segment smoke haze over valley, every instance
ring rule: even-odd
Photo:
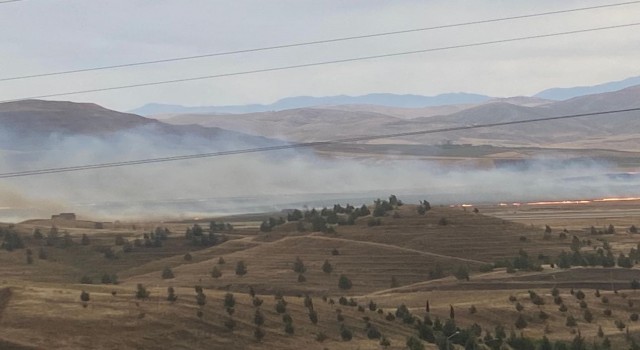
[[[283,209],[306,206],[323,206],[338,202],[364,202],[393,192],[416,202],[427,197],[434,203],[497,202],[576,199],[637,195],[638,176],[616,177],[617,173],[636,172],[640,155],[632,151],[638,148],[639,121],[632,112],[626,114],[585,118],[578,123],[573,120],[375,140],[363,143],[322,145],[312,148],[227,156],[175,162],[4,179],[1,189],[0,210],[5,221],[15,221],[67,210],[105,219],[121,218],[198,216]],[[565,114],[638,107],[640,89],[632,87],[620,91],[585,96],[559,102],[522,98],[491,100],[477,104],[448,105],[418,109],[376,105],[325,106],[241,115],[176,115],[163,121],[107,110],[96,105],[38,101],[13,102],[0,105],[0,121],[3,125],[0,164],[1,173],[265,147],[293,142],[320,141],[365,135],[372,135],[529,119]],[[430,110],[450,113],[425,117],[415,117]]]

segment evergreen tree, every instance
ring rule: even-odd
[[[80,297],[81,300],[84,308],[88,307],[87,306],[88,301],[89,303],[90,297],[89,293],[83,290],[82,291]]]
[[[170,279],[174,278],[174,275],[170,267],[168,266],[167,266],[163,269],[162,274],[162,278],[165,279]]]
[[[138,299],[146,299],[149,297],[150,293],[150,292],[146,290],[146,289],[141,283],[137,284],[137,288],[135,296]]]
[[[211,272],[211,277],[214,278],[218,278],[222,276],[222,272],[216,267],[218,266],[214,266]]]
[[[167,300],[170,302],[175,302],[177,299],[178,298],[173,287],[169,286],[167,290]]]
[[[333,267],[332,266],[327,259],[322,266],[322,271],[327,274],[329,274],[333,271]]]
[[[293,271],[300,274],[306,272],[306,268],[302,260],[300,257],[296,257],[296,259],[293,265]]]
[[[352,288],[352,284],[351,280],[344,275],[340,275],[339,281],[338,283],[338,287],[343,290],[348,290]]]
[[[247,268],[244,262],[245,261],[238,261],[236,265],[235,273],[239,276],[244,276],[247,272]]]

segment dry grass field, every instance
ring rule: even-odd
[[[424,320],[428,300],[430,319],[445,322],[454,308],[456,325],[462,330],[475,324],[482,328],[478,348],[491,349],[484,337],[501,324],[509,336],[510,331],[536,340],[543,337],[570,342],[579,334],[589,344],[602,343],[606,336],[615,348],[626,348],[640,333],[640,322],[632,320],[640,311],[640,293],[632,290],[631,280],[640,279],[637,268],[605,267],[575,267],[564,270],[553,264],[561,251],[570,252],[573,240],[582,242],[579,249],[586,254],[608,245],[616,257],[637,247],[639,236],[628,232],[630,225],[640,223],[636,201],[594,202],[580,206],[573,204],[524,205],[516,208],[481,206],[478,214],[472,208],[434,207],[422,216],[415,205],[406,204],[387,213],[377,225],[370,226],[371,216],[358,218],[353,225],[337,225],[333,233],[298,231],[294,221],[276,226],[269,232],[260,232],[259,226],[270,214],[223,218],[236,227],[231,231],[223,231],[225,242],[209,247],[196,246],[184,236],[187,229],[197,222],[153,223],[130,223],[106,229],[59,227],[60,233],[67,232],[73,243],[48,245],[32,235],[37,227],[46,235],[49,229],[45,222],[31,221],[12,227],[22,236],[25,249],[0,250],[0,349],[324,349],[383,349],[378,339],[368,339],[367,330],[375,328],[390,341],[389,349],[405,349],[408,336],[417,336],[416,319]],[[131,243],[154,230],[156,226],[166,227],[170,232],[159,247],[134,246],[128,252],[114,241],[119,236]],[[490,265],[517,257],[521,250],[543,269],[512,271]],[[255,307],[248,293],[251,287],[264,302],[259,308],[264,316],[264,339],[255,340]],[[284,295],[295,334],[286,334],[281,314],[276,313],[276,295]],[[403,303],[415,317],[410,325],[399,319],[386,319]],[[232,292],[237,302],[231,317],[224,308],[225,294]],[[590,226],[601,228],[615,224],[616,234],[592,235]],[[303,296],[311,297],[318,321],[312,324]],[[143,284],[150,293],[148,298],[136,299],[137,284]],[[201,286],[207,302],[199,307],[194,286]],[[305,265],[302,282],[293,265],[298,257]],[[353,286],[347,290],[338,287],[341,274],[349,278]],[[556,286],[565,309],[560,310],[551,293]],[[235,272],[238,261],[246,263],[247,273],[239,277]],[[117,284],[100,284],[102,276],[117,276]],[[470,280],[453,277],[459,269],[470,271]],[[352,340],[341,339],[342,326],[354,333]],[[520,314],[528,325],[519,331],[514,325]],[[79,296],[84,289],[91,296],[85,308]],[[174,288],[178,300],[167,301],[167,288]],[[529,291],[534,291],[542,299],[535,306]],[[324,273],[322,266],[328,260],[334,271]],[[342,297],[353,300],[353,306],[339,304]],[[170,268],[173,278],[163,278],[163,269]],[[224,326],[232,318],[236,323],[233,331]],[[586,295],[581,306],[576,294],[579,290]],[[576,319],[575,325],[566,326],[569,315]],[[32,263],[28,264],[26,248],[32,251]],[[590,323],[585,320],[585,309],[593,315]],[[544,238],[545,225],[551,226],[552,232]],[[437,349],[436,345],[424,341],[426,349]],[[46,259],[39,258],[40,248],[46,252]],[[198,222],[207,231],[208,220]],[[222,274],[212,278],[214,268]],[[83,234],[90,240],[82,245]],[[597,336],[600,326],[605,337]],[[327,339],[318,342],[319,333]],[[106,249],[114,253],[106,258]],[[369,302],[377,304],[370,311]]]

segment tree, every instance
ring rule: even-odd
[[[287,303],[283,300],[285,299],[280,299],[276,302],[275,309],[278,314],[282,314],[286,312],[286,305]]]
[[[234,307],[236,302],[233,294],[231,293],[226,293],[225,296],[224,300],[224,304],[225,308],[232,308]]]
[[[343,341],[349,341],[352,339],[353,335],[352,331],[351,331],[343,325],[341,327],[340,335]]]
[[[256,309],[254,315],[254,325],[255,323],[258,327],[259,326],[263,325],[265,320],[264,316],[260,310],[261,309]]]
[[[333,267],[332,266],[328,260],[325,260],[324,264],[322,266],[322,271],[327,274],[329,274],[333,271]]]
[[[243,260],[237,262],[235,271],[236,275],[240,276],[244,276],[247,272],[247,268]]]
[[[469,270],[467,266],[466,265],[462,265],[458,267],[454,273],[454,276],[459,280],[465,280],[469,281]]]
[[[583,313],[584,320],[589,323],[591,323],[593,320],[593,315],[591,311],[587,309],[585,309]]]
[[[88,303],[90,299],[90,297],[89,293],[83,290],[82,291],[80,297],[80,298],[82,302],[83,307],[86,308]]]
[[[309,314],[308,315],[310,320],[314,325],[317,324],[318,320],[318,315],[316,311],[314,310],[309,310]]]
[[[201,288],[197,291],[196,296],[196,301],[199,306],[202,307],[206,304],[206,295],[204,294],[202,289]]]
[[[214,266],[211,272],[211,277],[214,278],[218,278],[222,276],[222,272],[216,267],[218,266]]]
[[[288,335],[293,335],[295,331],[293,326],[292,323],[288,322],[290,323],[285,323],[284,329],[285,333],[290,334]]]
[[[150,292],[146,290],[146,289],[141,283],[137,284],[137,288],[135,296],[138,299],[146,299],[149,297],[150,293]]]
[[[171,302],[175,302],[177,299],[178,298],[173,287],[169,286],[167,290],[167,300]]]
[[[162,274],[162,278],[165,279],[170,279],[174,278],[174,275],[170,267],[168,266],[167,266],[163,269]]]
[[[577,326],[577,322],[573,316],[572,315],[568,315],[570,316],[567,316],[565,325],[568,327],[575,327]]]
[[[352,288],[352,284],[351,280],[344,275],[340,275],[339,281],[338,283],[338,287],[343,290],[348,290]]]
[[[518,329],[522,329],[526,328],[528,324],[526,320],[524,318],[522,314],[519,314],[519,315],[515,323],[516,328]]]
[[[455,320],[455,315],[453,306],[451,304],[450,307],[450,314],[449,318],[453,320],[454,318]]]
[[[186,253],[184,256],[184,260],[188,262],[192,261],[192,255],[190,253]]]
[[[406,345],[409,350],[425,350],[424,345],[419,339],[414,336],[412,336],[408,338],[406,342]]]
[[[306,272],[306,268],[302,260],[300,257],[296,257],[296,259],[293,265],[293,271],[300,274]]]
[[[81,244],[85,246],[90,244],[90,240],[88,236],[86,235],[88,234],[83,234],[81,240]]]

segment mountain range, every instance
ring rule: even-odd
[[[323,106],[368,105],[405,108],[420,108],[440,106],[452,106],[484,103],[496,98],[479,94],[461,92],[459,93],[449,93],[432,96],[413,95],[407,94],[403,95],[387,93],[375,93],[359,96],[350,96],[344,95],[321,97],[302,96],[285,98],[270,104],[258,104],[219,106],[211,106],[189,107],[177,105],[151,103],[129,111],[134,114],[157,117],[164,115],[187,114],[240,114],[275,111],[300,108]],[[592,86],[582,86],[566,88],[553,88],[542,91],[531,97],[537,99],[559,101],[591,94],[611,92],[640,84],[640,76],[617,81],[604,83]]]
[[[336,104],[239,114],[215,112],[207,114],[197,113],[167,115],[161,120],[109,110],[95,104],[30,100],[0,104],[0,151],[34,152],[49,151],[64,143],[67,151],[74,152],[86,147],[88,152],[97,141],[106,159],[120,159],[122,152],[134,152],[136,157],[202,152],[257,147],[292,142],[321,141],[367,135],[380,135],[540,118],[545,117],[640,107],[640,84],[615,91],[591,94],[558,101],[549,99],[554,92],[542,94],[548,98],[534,97],[490,98],[485,96],[459,94],[438,96],[433,99],[463,101],[456,104],[416,107],[428,100],[420,96],[377,94],[359,97],[357,104]],[[640,146],[640,120],[638,111],[575,119],[419,135],[400,138],[384,138],[373,140],[367,144],[436,145],[446,143],[516,147],[536,147],[569,149],[594,148],[636,151]],[[281,107],[312,103],[317,100],[313,98],[291,98],[276,103]],[[632,77],[622,82],[599,85],[591,88],[599,91],[635,81]],[[328,103],[353,101],[343,96],[319,99]],[[380,105],[373,102],[386,100],[388,105]],[[397,107],[404,103],[412,108]]]
[[[534,98],[492,99],[483,103],[452,106],[447,107],[430,107],[419,109],[405,109],[367,105],[300,108],[269,112],[251,113],[241,115],[199,114],[184,114],[165,119],[167,123],[182,125],[196,124],[209,127],[217,127],[244,133],[282,139],[299,142],[346,138],[365,135],[378,135],[484,124],[488,124],[582,113],[590,113],[640,107],[640,85],[617,91],[583,96],[563,101],[553,101]],[[526,147],[603,148],[634,150],[639,146],[640,120],[638,112],[628,112],[615,114],[556,121],[477,129],[371,141],[377,143],[435,144],[446,142]]]

